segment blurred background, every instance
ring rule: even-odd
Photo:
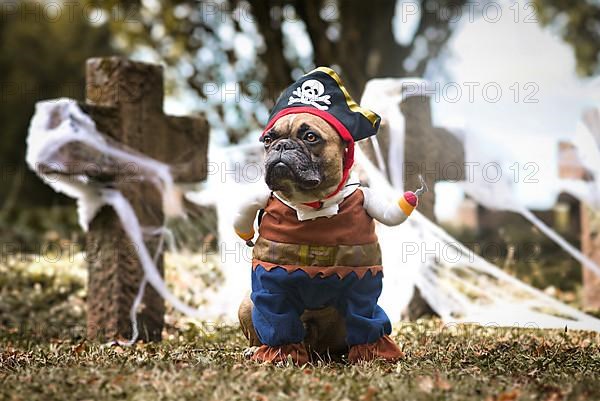
[[[553,183],[567,170],[579,178],[594,174],[578,164],[578,154],[569,143],[586,111],[600,107],[600,4],[593,0],[475,1],[331,0],[181,1],[0,1],[0,172],[0,240],[25,254],[43,253],[44,243],[66,240],[80,245],[82,238],[73,201],[53,191],[30,171],[25,163],[26,136],[36,101],[64,96],[82,101],[85,92],[84,63],[90,57],[121,55],[136,60],[163,64],[166,76],[166,112],[177,115],[205,114],[211,128],[211,147],[254,142],[276,97],[290,82],[319,65],[332,66],[342,75],[351,94],[358,99],[371,78],[423,77],[433,85],[431,100],[433,124],[448,128],[464,140],[469,152],[481,163],[497,162],[505,172],[531,175],[537,181],[518,180],[514,195],[577,248],[581,246],[580,205],[574,198],[561,193]],[[435,218],[448,230],[498,266],[570,303],[580,304],[581,266],[520,216],[509,212],[494,212],[472,202],[453,181],[436,184]],[[205,226],[203,235],[216,235],[216,223]],[[495,244],[487,253],[485,244]]]

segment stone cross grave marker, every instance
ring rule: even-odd
[[[434,214],[435,194],[435,183],[443,181],[459,181],[465,179],[465,156],[463,144],[456,136],[447,130],[433,125],[431,110],[431,98],[424,94],[406,97],[400,104],[400,108],[405,120],[405,130],[403,180],[405,190],[414,190],[420,186],[419,174],[423,177],[429,189],[420,199],[418,210],[432,221],[437,222]],[[412,320],[434,312],[422,297],[419,291],[416,287],[415,292],[405,312],[406,317]],[[378,135],[378,140],[388,171],[390,171],[388,152],[390,140],[390,127],[384,120]],[[364,142],[363,148],[375,164],[376,162],[372,147],[372,142]]]
[[[600,213],[584,203],[580,203],[581,239],[581,251],[589,258],[600,265]],[[573,145],[561,142],[560,147],[559,174],[560,178],[588,181],[600,180],[600,174],[595,171],[590,171],[584,167],[577,154],[577,150]],[[600,278],[595,273],[583,267],[583,305],[587,308],[598,311],[600,308]],[[600,125],[600,109],[591,109],[584,112],[582,122],[596,138],[596,144],[600,148],[600,133],[593,128]]]
[[[455,135],[443,128],[433,126],[431,112],[430,97],[426,95],[416,95],[405,98],[400,104],[400,108],[405,120],[405,132],[403,178],[405,190],[414,190],[420,186],[419,175],[424,178],[429,188],[429,192],[425,193],[419,201],[419,211],[431,220],[436,221],[434,213],[435,195],[434,187],[437,182],[446,181],[459,181],[465,179],[465,160],[463,144]],[[378,136],[378,140],[388,171],[390,171],[388,156],[390,129],[386,121],[383,121]],[[368,141],[361,145],[372,161],[376,163],[372,148],[372,143]]]
[[[582,205],[581,212],[581,224],[582,228],[581,235],[582,250],[585,255],[595,262],[600,264],[600,213],[586,205]],[[600,278],[593,272],[586,268],[583,268],[583,303],[585,307],[596,311],[600,311]]]
[[[586,205],[582,205],[581,211],[582,233],[581,243],[584,254],[600,265],[600,212],[594,210]],[[588,269],[584,269],[583,292],[585,306],[600,312],[600,278]],[[585,112],[583,118],[584,124],[589,127],[590,131],[594,136],[596,144],[600,150],[600,132],[597,127],[600,127],[600,108],[595,108]],[[592,173],[597,186],[600,186],[600,172],[597,171]]]
[[[86,71],[86,100],[79,107],[92,118],[98,130],[114,145],[152,158],[169,165],[176,182],[197,182],[206,178],[207,168],[208,126],[204,118],[167,116],[163,112],[163,71],[162,66],[132,61],[117,57],[88,59]],[[86,241],[86,251],[89,271],[87,305],[87,334],[89,338],[102,340],[131,337],[130,310],[143,277],[143,271],[132,243],[128,239],[114,210],[109,206],[103,206],[90,223]],[[163,253],[158,251],[160,234],[151,230],[161,227],[164,220],[162,198],[156,186],[139,176],[139,167],[131,163],[124,165],[80,143],[69,143],[59,150],[61,164],[70,163],[68,175],[87,174],[94,170],[93,181],[107,183],[119,190],[131,203],[142,227],[152,229],[144,236],[150,255],[156,255],[157,268],[163,275]],[[137,316],[140,338],[146,341],[160,340],[164,321],[165,302],[148,284]]]

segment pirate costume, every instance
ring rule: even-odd
[[[321,67],[302,77],[282,94],[271,114],[263,135],[283,116],[298,113],[309,113],[320,117],[329,123],[346,142],[342,181],[334,192],[323,199],[305,204],[294,204],[265,188],[256,192],[238,213],[235,220],[236,233],[247,242],[254,238],[254,221],[258,210],[264,210],[259,227],[259,236],[253,250],[252,278],[253,324],[262,345],[254,355],[253,360],[274,362],[287,360],[288,354],[298,365],[308,361],[308,354],[303,344],[305,329],[300,317],[305,310],[334,306],[345,319],[350,362],[380,358],[397,361],[403,354],[390,337],[391,325],[389,318],[377,302],[381,293],[383,272],[380,247],[376,236],[374,219],[388,225],[397,225],[405,221],[417,205],[417,196],[412,192],[407,192],[397,203],[387,202],[376,196],[367,188],[349,184],[349,173],[354,161],[354,142],[377,134],[381,118],[371,111],[362,108],[351,98],[335,71]]]

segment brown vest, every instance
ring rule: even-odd
[[[312,220],[302,221],[298,220],[296,211],[273,196],[268,201],[259,229],[259,237],[253,250],[253,267],[260,265],[269,270],[275,267],[282,267],[288,271],[303,270],[312,277],[319,275],[325,277],[336,274],[341,278],[354,271],[361,279],[369,269],[373,275],[382,270],[380,249],[375,232],[375,225],[373,220],[367,213],[363,206],[364,194],[358,189],[340,203],[338,214],[330,217],[320,217]]]

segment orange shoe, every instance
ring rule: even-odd
[[[387,335],[385,335],[372,344],[361,344],[352,346],[349,353],[348,358],[349,362],[354,363],[361,361],[369,361],[377,359],[382,359],[387,361],[394,362],[404,357],[404,354],[392,339]]]
[[[295,364],[300,366],[309,362],[309,357],[306,349],[304,345],[300,343],[295,344],[288,344],[280,346],[276,346],[272,347],[267,345],[260,346],[256,352],[252,356],[251,360],[259,362],[266,362],[271,363],[286,362],[289,354]]]

